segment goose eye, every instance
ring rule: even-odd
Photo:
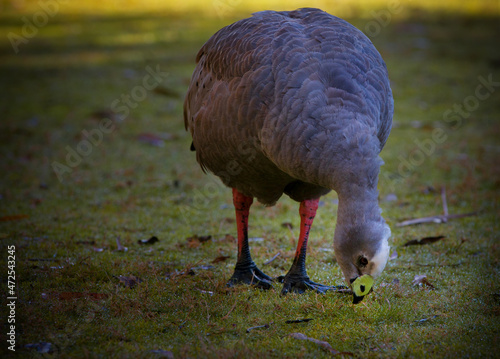
[[[366,257],[362,256],[360,256],[358,260],[359,266],[362,267],[366,267],[368,263],[368,259]]]

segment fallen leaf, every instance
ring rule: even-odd
[[[189,275],[193,276],[196,274],[194,270],[192,269],[187,270],[189,271],[180,271],[176,270],[172,272],[166,273],[166,279],[174,278],[180,276]]]
[[[437,192],[436,188],[435,188],[432,186],[427,186],[424,188],[420,189],[420,192],[427,195],[428,194],[436,193]]]
[[[173,135],[169,133],[157,133],[159,134],[151,133],[142,133],[137,136],[137,140],[140,142],[154,146],[159,147],[163,147],[165,142],[166,141],[174,139]]]
[[[427,279],[426,275],[415,275],[415,276],[412,282],[413,285],[418,285],[420,286],[425,285],[431,288],[431,289],[435,289],[435,288]]]
[[[230,256],[226,256],[222,255],[217,257],[211,262],[213,263],[217,263],[225,261],[229,258],[230,258]]]
[[[210,235],[206,235],[208,236],[199,236],[198,239],[201,243],[207,242],[207,241],[211,240],[212,236]]]
[[[75,242],[77,243],[75,244],[86,245],[94,245],[97,243],[93,240],[88,241],[84,240],[80,240]]]
[[[202,243],[209,241],[212,237],[211,235],[203,236],[194,235],[191,237],[189,237],[186,239],[188,243],[187,244],[189,248],[197,248]]]
[[[154,134],[150,133],[142,133],[137,136],[137,140],[140,142],[154,146],[159,147],[163,147],[164,145],[164,140],[158,136]]]
[[[289,320],[285,321],[286,324],[293,324],[297,323],[308,322],[313,320],[313,318],[303,318],[305,319]]]
[[[124,119],[123,118],[112,110],[110,109],[104,109],[100,110],[97,110],[90,114],[90,117],[97,120],[108,119],[112,121],[121,121]]]
[[[293,229],[293,227],[292,223],[288,222],[285,222],[280,225],[284,228],[287,228],[291,230]]]
[[[180,98],[181,96],[179,93],[171,89],[162,86],[158,86],[152,91],[155,93],[166,96],[167,97],[176,98]]]
[[[440,236],[436,236],[426,237],[419,239],[414,239],[409,241],[404,244],[404,246],[417,245],[424,245],[433,243],[447,237],[440,235]]]
[[[328,342],[319,340],[314,338],[308,337],[305,335],[301,333],[292,333],[289,335],[293,338],[301,340],[305,340],[310,341],[318,345],[323,349],[335,355],[341,353],[333,348]],[[346,354],[348,353],[344,353],[342,354]]]
[[[104,250],[104,248],[102,248],[92,247],[92,250],[96,252],[103,252]]]
[[[439,316],[438,315],[434,315],[432,316],[427,318],[419,319],[421,320],[416,320],[415,322],[420,324],[435,318]]]
[[[389,260],[393,260],[397,258],[398,257],[398,253],[396,251],[392,251],[394,252],[390,255]]]
[[[229,234],[226,234],[224,238],[224,242],[225,241],[233,243],[236,242],[236,238],[233,236]]]
[[[194,237],[191,237],[187,238],[187,244],[189,248],[196,248],[200,246],[201,244],[201,243],[198,238]]]
[[[12,215],[4,216],[0,217],[0,222],[11,221],[21,220],[24,219],[29,218],[29,216],[25,214],[19,214],[17,215]]]
[[[133,276],[128,277],[122,276],[121,275],[117,277],[126,287],[132,288],[143,281],[143,280],[139,278],[132,275]]]
[[[35,208],[42,203],[43,200],[39,198],[35,198],[31,200],[31,202],[30,207]]]
[[[399,279],[398,278],[394,278],[390,283],[384,282],[381,283],[377,286],[381,288],[383,287],[387,287],[390,286],[399,285],[400,283]]]
[[[159,241],[159,239],[155,236],[150,237],[152,238],[142,240],[138,240],[138,243],[141,245],[150,245],[155,243]]]

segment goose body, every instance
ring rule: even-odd
[[[201,48],[196,58],[197,64],[185,99],[184,112],[185,127],[191,132],[197,160],[203,169],[220,177],[224,184],[233,189],[237,218],[239,214],[237,204],[254,197],[266,205],[273,205],[284,193],[301,203],[301,215],[323,195],[334,189],[339,195],[338,217],[334,243],[336,255],[348,282],[364,274],[379,274],[385,265],[389,230],[380,214],[377,199],[377,184],[380,165],[379,153],[387,140],[392,125],[393,101],[386,66],[380,55],[367,37],[347,22],[317,9],[306,8],[288,12],[263,11],[219,30]],[[358,262],[361,257],[369,259],[362,271]],[[246,239],[239,239],[239,259]],[[246,228],[238,228],[238,235],[246,236]],[[298,260],[301,245],[299,239]]]

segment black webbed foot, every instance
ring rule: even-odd
[[[278,280],[283,283],[283,288],[280,295],[285,295],[290,292],[299,293],[303,293],[307,290],[313,290],[319,293],[323,294],[330,290],[342,292],[348,289],[347,287],[343,286],[329,286],[317,283],[311,281],[307,275],[293,274],[290,273],[285,276],[278,277]]]
[[[258,288],[267,290],[272,288],[273,279],[264,273],[252,262],[249,266],[242,266],[236,265],[234,273],[230,279],[227,284],[228,287],[231,287],[237,284],[246,284],[255,286]]]

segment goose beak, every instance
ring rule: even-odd
[[[364,298],[364,296],[356,296],[356,294],[353,294],[353,304],[357,304],[361,302]]]
[[[372,276],[368,275],[363,275],[359,277],[350,280],[353,293],[353,304],[357,304],[361,302],[366,295],[372,291],[374,281]]]

